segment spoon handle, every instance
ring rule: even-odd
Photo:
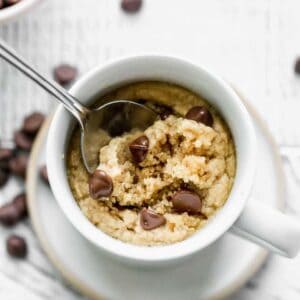
[[[41,75],[24,61],[22,58],[20,58],[16,52],[2,41],[0,39],[0,57],[2,58],[35,82],[51,94],[63,104],[65,108],[69,110],[77,119],[82,126],[85,117],[89,110],[85,107],[75,98],[71,95],[62,87],[55,82],[47,79]]]

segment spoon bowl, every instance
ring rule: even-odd
[[[89,110],[82,124],[81,137],[81,152],[84,164],[89,173],[93,173],[96,169],[99,162],[99,150],[108,143],[111,138],[136,129],[144,130],[151,125],[152,125],[157,118],[157,114],[151,109],[139,103],[126,100],[114,100],[116,101],[109,102],[93,110]]]

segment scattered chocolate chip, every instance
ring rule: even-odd
[[[165,224],[166,222],[166,221],[165,217],[151,210],[144,208],[141,210],[140,217],[140,221],[141,227],[145,230],[151,230],[159,227]]]
[[[193,107],[187,112],[185,117],[188,119],[196,121],[204,124],[211,127],[213,124],[213,118],[211,114],[207,108],[203,106],[196,106],[194,107]]]
[[[6,6],[11,6],[16,4],[20,2],[22,0],[4,0],[5,7]]]
[[[16,224],[19,220],[19,212],[17,206],[16,206],[11,203],[7,203],[0,207],[0,223],[5,226],[10,227]]]
[[[143,161],[146,157],[148,151],[149,145],[149,139],[147,138],[148,137],[144,135],[139,137],[130,143],[129,148],[132,155],[133,160],[137,163],[139,163]]]
[[[14,153],[13,150],[4,148],[0,148],[0,169],[7,171],[9,170],[8,163],[9,165],[9,160],[13,157]]]
[[[6,226],[12,226],[22,219],[27,216],[27,214],[26,195],[24,193],[16,196],[12,201],[12,202],[4,204],[0,209],[0,223]]]
[[[23,193],[18,195],[13,199],[12,204],[13,205],[14,205],[18,212],[18,214],[19,220],[27,216],[28,212],[27,211],[27,202],[26,195],[27,194]]]
[[[132,13],[139,11],[142,5],[142,0],[122,0],[121,2],[121,6],[123,10],[127,12]]]
[[[296,60],[294,68],[295,73],[300,74],[300,58],[299,56]]]
[[[64,86],[64,85],[68,85],[70,83],[76,78],[77,74],[77,68],[67,64],[61,64],[54,69],[54,79],[60,84]]]
[[[89,188],[90,196],[95,199],[97,199],[101,197],[106,197],[110,195],[112,193],[113,189],[113,183],[111,178],[105,171],[101,170],[96,170],[91,176],[90,174],[89,183]]]
[[[11,257],[22,258],[26,257],[27,253],[27,245],[25,239],[19,236],[16,235],[12,235],[8,237],[6,243],[7,251]]]
[[[0,188],[4,186],[7,182],[9,178],[9,173],[8,171],[1,168],[0,169]]]
[[[173,206],[176,211],[180,212],[199,213],[201,210],[202,206],[202,202],[199,196],[195,193],[190,191],[182,190],[177,192],[173,195],[172,200]]]
[[[4,0],[0,0],[0,9],[4,7]]]
[[[20,130],[21,131],[16,131],[14,134],[14,140],[17,147],[23,150],[29,151],[31,148],[34,140],[32,136],[30,136],[24,132]]]
[[[37,112],[35,112],[31,114],[24,119],[23,127],[23,131],[29,134],[36,134],[42,125],[45,119],[45,118],[44,114]]]
[[[40,170],[40,175],[42,179],[43,179],[45,183],[49,184],[49,181],[47,169],[46,165],[45,165],[41,167]]]
[[[15,175],[25,178],[28,161],[28,154],[19,154],[9,160],[9,168],[11,172]]]
[[[138,175],[134,175],[133,178],[133,184],[134,184],[138,183],[139,179]]]

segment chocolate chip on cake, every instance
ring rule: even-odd
[[[45,119],[45,118],[44,114],[37,112],[35,112],[31,114],[24,119],[23,128],[22,127],[23,132],[27,132],[26,133],[35,135],[41,127]]]
[[[41,167],[40,170],[40,175],[42,179],[43,179],[45,183],[49,184],[49,181],[47,169],[46,165],[45,165]]]
[[[15,235],[10,235],[12,236],[9,236],[6,242],[6,244],[7,252],[8,252],[10,256],[17,258],[22,258],[26,257],[27,253],[27,245],[25,239],[19,236]]]
[[[194,107],[193,107],[187,112],[185,117],[188,119],[205,124],[207,126],[211,127],[213,124],[213,118],[210,112],[206,107],[202,106],[196,106]]]
[[[54,69],[54,79],[60,84],[64,86],[69,84],[76,78],[77,74],[77,68],[67,64],[61,64]]]
[[[113,190],[113,183],[111,178],[105,171],[101,170],[96,170],[91,176],[90,174],[89,183],[89,188],[90,196],[95,199],[97,199],[101,197],[106,197],[110,196]]]
[[[129,13],[134,13],[140,10],[140,9],[142,5],[142,0],[122,0],[121,2],[121,6],[123,10]]]
[[[25,178],[28,161],[29,157],[28,158],[28,154],[19,154],[9,160],[9,168],[11,172],[15,175]]]
[[[161,120],[165,120],[166,119],[172,114],[173,114],[173,110],[169,107],[165,106],[161,108],[159,114]]]
[[[133,158],[134,162],[139,163],[143,161],[146,157],[148,151],[149,145],[149,138],[148,140],[147,136],[144,135],[139,137],[130,143],[129,148],[132,155],[132,160]]]
[[[20,131],[16,131],[14,134],[14,141],[17,147],[23,150],[29,151],[31,148],[34,140],[32,136],[30,136],[23,131],[21,129]]]
[[[165,217],[151,210],[144,208],[143,208],[140,213],[140,221],[141,227],[145,230],[151,230],[159,227],[165,224],[166,222],[166,221]]]
[[[172,198],[172,201],[174,209],[179,212],[198,213],[201,211],[202,206],[202,202],[198,194],[194,193],[195,192],[184,190],[182,190],[175,193]]]

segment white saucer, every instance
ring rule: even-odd
[[[94,299],[170,299],[218,299],[226,297],[241,287],[259,268],[268,255],[266,251],[229,233],[212,245],[183,264],[152,270],[131,267],[112,260],[99,251],[76,231],[64,216],[60,210],[48,186],[42,182],[38,175],[38,168],[45,163],[45,141],[50,121],[49,119],[40,132],[33,149],[27,176],[27,185],[28,201],[31,219],[37,235],[45,251],[49,258],[65,279],[84,295]],[[258,168],[253,191],[254,198],[264,201],[275,207],[281,207],[284,199],[284,182],[280,159],[277,149],[270,134],[253,109],[246,104],[256,123],[259,151],[257,156]],[[268,186],[266,189],[266,178],[268,178]]]

